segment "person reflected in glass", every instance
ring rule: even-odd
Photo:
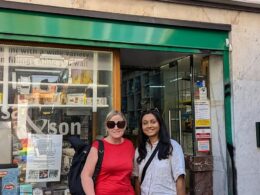
[[[185,195],[185,166],[184,155],[181,147],[175,140],[171,139],[168,132],[164,121],[158,110],[159,109],[152,109],[141,113],[139,124],[139,130],[137,148],[135,152],[134,166],[133,175],[136,177],[135,182],[135,187],[136,195]],[[145,165],[150,157],[155,150],[155,156],[152,158],[151,162],[147,168],[144,176],[142,180],[142,173],[144,169]]]
[[[134,151],[134,147],[131,141],[123,137],[127,124],[125,116],[121,112],[117,111],[112,111],[106,116],[105,124],[107,135],[103,140],[104,146],[104,155],[100,171],[94,184],[92,178],[98,159],[98,142],[96,141],[93,142],[92,147],[86,161],[85,165],[81,174],[81,178],[82,184],[84,190],[87,195],[135,195],[134,189],[131,183],[131,179],[133,167]]]

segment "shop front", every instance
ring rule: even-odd
[[[224,100],[223,93],[223,82],[221,74],[223,71],[223,59],[221,55],[217,54],[199,54],[140,50],[121,50],[122,58],[122,110],[125,114],[128,120],[128,135],[135,141],[138,134],[139,117],[142,111],[152,108],[157,108],[162,115],[166,123],[170,136],[181,144],[185,155],[187,173],[186,177],[187,191],[191,194],[213,194],[213,166],[214,168],[213,156],[214,144],[216,144],[214,137],[218,136],[217,129],[225,125],[222,119],[224,115],[223,104]],[[138,60],[131,61],[129,58]]]
[[[67,177],[73,151],[68,141],[68,136],[77,135],[83,140],[90,143],[93,139],[105,136],[104,119],[109,110],[118,109],[124,112],[128,121],[128,127],[125,135],[135,142],[138,131],[138,119],[142,111],[147,109],[156,108],[161,112],[167,124],[171,137],[182,145],[186,157],[187,171],[187,189],[192,194],[199,194],[203,192],[212,193],[213,167],[212,151],[214,150],[214,140],[218,139],[218,134],[215,130],[220,125],[226,129],[226,141],[231,143],[229,76],[228,47],[227,43],[230,27],[225,25],[209,25],[205,24],[159,20],[155,23],[153,18],[139,18],[138,23],[135,17],[125,15],[121,20],[106,16],[101,18],[94,15],[82,16],[77,15],[26,11],[22,8],[18,9],[2,8],[0,14],[1,25],[0,30],[0,66],[1,136],[0,140],[1,150],[1,164],[7,169],[15,169],[18,180],[16,189],[26,193],[42,191],[44,194],[68,192]],[[200,183],[202,177],[206,182]],[[224,96],[224,85],[227,92]],[[47,6],[41,6],[44,11]],[[223,120],[217,121],[220,116]]]

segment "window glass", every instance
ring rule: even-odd
[[[105,133],[103,122],[105,119],[105,115],[112,107],[112,52],[51,48],[34,47],[7,45],[0,45],[0,103],[1,107],[0,122],[1,135],[0,139],[0,143],[5,143],[7,146],[2,155],[1,149],[1,158],[4,156],[0,163],[17,163],[19,166],[19,183],[22,185],[28,184],[30,188],[39,188],[46,191],[59,189],[66,190],[67,186],[67,175],[74,151],[67,140],[69,136],[76,135],[87,142],[91,142],[93,138],[92,135],[101,136]],[[8,139],[12,134],[12,138]]]

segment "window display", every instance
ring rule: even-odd
[[[12,142],[7,142],[11,145],[9,152],[12,157],[12,163],[18,164],[19,170],[19,182],[21,187],[31,185],[31,191],[36,189],[44,191],[67,190],[67,175],[73,154],[73,150],[67,140],[68,136],[73,135],[77,135],[86,142],[91,142],[93,135],[101,136],[105,134],[103,124],[105,113],[112,108],[112,72],[113,56],[113,52],[69,49],[35,47],[4,45],[0,45],[0,101],[1,109],[0,120],[3,121],[0,125],[8,121],[11,125],[12,138]],[[2,137],[0,139],[1,143],[6,138]]]

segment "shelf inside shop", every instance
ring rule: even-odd
[[[64,83],[43,83],[37,82],[39,83],[33,82],[13,82],[9,81],[8,84],[24,85],[43,85],[58,86],[65,86],[74,87],[72,86],[79,87],[93,87],[91,88],[96,87],[105,87],[103,88],[109,87],[109,85],[99,84],[80,84]],[[3,84],[3,81],[0,81],[0,84]]]

